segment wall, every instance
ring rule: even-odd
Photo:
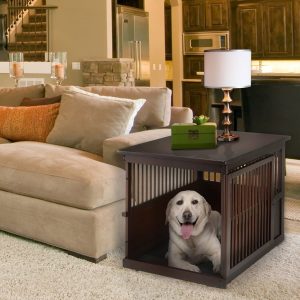
[[[47,0],[47,5],[59,6],[51,13],[50,20],[51,24],[50,39],[50,43],[51,51],[67,51],[68,55],[68,67],[67,78],[62,84],[67,84],[82,85],[82,72],[79,70],[71,70],[71,62],[79,62],[85,59],[90,60],[108,58],[112,58],[112,29],[111,0],[101,0],[77,1],[71,0]],[[165,86],[165,63],[164,22],[164,0],[145,0],[145,10],[149,12],[150,60],[151,73],[150,78],[151,86]],[[13,86],[13,80],[8,77],[8,74],[0,74],[0,86]],[[46,82],[53,82],[49,75],[30,74],[26,74],[26,77],[44,77]]]
[[[67,84],[82,85],[82,74],[80,70],[71,70],[71,62],[79,62],[85,59],[95,59],[108,58],[112,57],[112,29],[111,6],[111,0],[92,0],[86,1],[62,0],[47,0],[47,5],[59,6],[58,8],[52,11],[50,17],[51,26],[50,31],[50,51],[67,51],[68,55],[68,67],[67,78],[62,84]],[[0,86],[13,86],[13,80],[9,78],[8,74],[0,74]],[[26,74],[26,77],[44,77],[46,82],[53,82],[49,75],[31,74]]]
[[[52,12],[51,19],[51,30],[50,34],[51,38],[50,43],[52,51],[67,51],[68,55],[68,79],[63,83],[81,84],[82,80],[81,71],[75,70],[71,70],[71,62],[79,62],[86,59],[108,58],[112,57],[112,45],[111,0],[92,0],[86,1],[62,0],[47,0],[47,5],[55,5],[59,8]]]
[[[150,47],[149,51],[150,59],[150,82],[151,86],[165,86],[165,45],[164,22],[164,0],[144,0],[145,10],[149,12],[149,33]]]
[[[182,44],[182,0],[171,0],[172,18],[172,51],[173,51],[172,55],[173,65],[173,106],[182,106],[182,89],[183,67]]]

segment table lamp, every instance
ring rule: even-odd
[[[224,93],[224,97],[222,101],[224,107],[222,112],[224,116],[222,124],[224,128],[223,133],[218,137],[218,141],[223,141],[228,142],[236,140],[240,137],[239,136],[230,132],[230,125],[232,124],[230,120],[230,115],[232,111],[230,108],[230,103],[232,100],[230,97],[230,93],[233,88],[243,88],[251,86],[251,51],[246,49],[236,49],[232,50],[209,50],[204,52],[204,86],[208,88],[221,88]]]

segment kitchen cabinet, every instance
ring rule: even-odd
[[[166,6],[166,4],[164,9],[165,19],[165,59],[168,60],[172,60],[172,19],[171,10],[171,6]]]
[[[293,3],[293,20],[294,38],[294,56],[300,57],[300,0],[294,0]]]
[[[197,31],[201,31],[205,29],[205,5],[203,0],[183,0],[182,4],[183,20],[183,30],[184,32]]]
[[[144,0],[116,0],[118,5],[124,5],[133,7],[137,8],[144,9]]]
[[[251,0],[253,1],[233,1],[232,6],[232,14],[233,18],[232,23],[232,48],[252,49],[252,58],[288,58],[293,57],[294,53],[293,40],[293,1],[289,0],[281,1],[277,0],[259,1]],[[297,49],[300,53],[300,44]]]
[[[184,59],[184,78],[187,79],[201,79],[201,75],[197,75],[197,71],[198,72],[204,71],[204,56],[202,55],[192,56],[194,55],[187,56],[189,55],[185,55],[183,59]]]
[[[183,8],[183,28],[184,32],[202,31],[211,30],[228,30],[229,24],[229,19],[228,15],[229,7],[228,0],[183,0],[182,6]]]
[[[281,57],[292,56],[293,52],[293,36],[292,13],[292,1],[268,1],[262,4],[263,10],[263,22],[264,52],[264,56],[271,57]]]
[[[262,6],[258,3],[246,3],[237,6],[236,12],[237,22],[237,26],[235,26],[237,33],[236,48],[245,49],[251,49],[252,53],[252,57],[259,56],[263,56],[263,41],[262,32],[263,34],[262,27]]]
[[[210,30],[227,30],[229,26],[228,13],[229,9],[228,8],[229,6],[227,0],[208,0],[206,1],[205,2],[205,29]]]
[[[190,107],[193,111],[193,115],[199,115],[203,114],[209,116],[210,109],[209,104],[209,98],[208,89],[207,89],[199,82],[183,82],[183,106],[188,107]]]

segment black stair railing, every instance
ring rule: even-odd
[[[7,22],[9,26],[7,30],[8,51],[19,51],[24,53],[24,61],[45,61],[45,58],[49,58],[50,44],[50,12],[58,7],[54,6],[48,6],[44,5],[40,6],[34,5],[34,1],[22,0],[8,0],[8,7]],[[48,53],[48,55],[44,54]]]

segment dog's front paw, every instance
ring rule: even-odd
[[[187,270],[194,272],[201,273],[201,271],[199,267],[195,265],[191,265],[193,264],[189,265],[186,267],[186,271]]]
[[[218,273],[220,270],[220,264],[216,264],[218,265],[214,265],[213,268],[213,272]]]

